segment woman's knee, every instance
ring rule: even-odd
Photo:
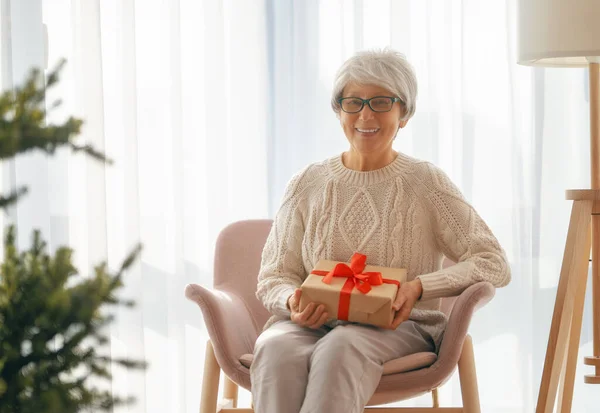
[[[347,358],[360,358],[365,357],[365,353],[359,348],[359,342],[357,342],[355,333],[350,326],[337,326],[322,339],[318,342],[311,356],[311,364],[314,359],[319,359],[319,362],[323,362],[334,365],[342,361]]]
[[[310,354],[300,347],[292,334],[280,333],[282,334],[264,334],[259,337],[255,345],[254,353],[254,357],[251,370],[255,370],[259,367],[286,371],[292,368],[296,369],[305,366],[308,368],[308,359]]]

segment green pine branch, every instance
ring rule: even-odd
[[[4,92],[0,95],[0,160],[9,159],[21,154],[37,149],[53,155],[58,147],[69,147],[75,152],[83,152],[97,160],[110,164],[113,162],[89,144],[81,145],[74,142],[81,130],[82,120],[71,117],[61,124],[47,125],[46,120],[48,112],[60,106],[60,101],[55,102],[46,109],[46,91],[58,83],[60,73],[66,63],[63,59],[55,68],[51,70],[46,79],[41,71],[37,69],[32,70],[23,85]],[[4,208],[16,202],[20,197],[26,193],[27,188],[22,188],[7,196],[0,196],[0,208]]]
[[[116,404],[131,402],[131,399],[116,399],[108,392],[97,391],[87,385],[87,377],[111,379],[109,368],[111,361],[126,368],[140,369],[145,367],[145,362],[123,359],[114,359],[98,353],[96,344],[108,341],[102,330],[113,319],[101,310],[107,304],[131,304],[117,298],[116,293],[123,285],[123,275],[133,264],[141,252],[141,246],[137,246],[126,259],[118,272],[111,274],[104,262],[95,268],[94,275],[88,278],[81,277],[72,263],[73,250],[65,247],[59,248],[53,256],[46,254],[46,246],[38,231],[34,232],[32,246],[26,251],[18,253],[15,243],[15,229],[10,225],[5,238],[5,252],[0,271],[0,392],[0,413],[62,413],[70,411],[77,412],[84,408],[108,409]],[[84,377],[76,375],[75,371],[84,371]]]
[[[39,231],[34,231],[31,246],[26,251],[18,251],[15,240],[15,226],[9,226],[6,231],[4,242],[4,256],[0,266],[0,413],[78,413],[85,409],[96,411],[110,411],[114,406],[133,402],[133,398],[114,397],[110,392],[96,389],[89,383],[89,379],[111,379],[111,363],[130,369],[144,369],[147,365],[141,361],[125,359],[115,359],[99,353],[98,349],[109,341],[103,332],[114,319],[105,311],[106,305],[132,306],[134,302],[120,299],[117,293],[123,286],[123,276],[141,254],[140,244],[128,255],[116,273],[110,273],[105,262],[95,266],[93,276],[83,278],[73,264],[73,250],[66,247],[58,248],[54,254],[50,255]],[[60,71],[64,65],[64,61],[48,74],[46,86],[40,71],[34,70],[23,85],[0,95],[0,161],[37,149],[52,155],[58,147],[68,147],[103,162],[112,162],[90,145],[79,145],[74,142],[80,131],[82,121],[71,117],[62,124],[45,125],[46,113],[45,107],[46,90],[58,82]],[[0,207],[4,208],[18,201],[28,190],[22,186],[10,194],[0,195]],[[49,110],[59,106],[57,101]]]

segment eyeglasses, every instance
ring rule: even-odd
[[[392,109],[394,102],[399,102],[404,103],[401,99],[396,97],[377,96],[369,99],[364,99],[353,97],[340,98],[338,101],[343,111],[347,113],[358,113],[363,109],[365,104],[367,104],[373,112],[388,112]]]

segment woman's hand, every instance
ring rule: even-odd
[[[389,328],[392,329],[396,329],[400,324],[408,319],[413,308],[416,302],[422,295],[422,285],[420,279],[417,279],[401,284],[392,307],[397,312]]]
[[[327,320],[329,315],[325,311],[325,306],[313,303],[309,303],[301,313],[299,309],[301,293],[301,289],[298,288],[288,299],[287,303],[291,313],[291,320],[301,326],[313,329],[319,329]]]

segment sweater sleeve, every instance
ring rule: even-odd
[[[498,288],[507,285],[511,279],[510,267],[505,253],[494,235],[486,224],[444,172],[431,164],[427,164],[424,178],[421,182],[432,215],[432,228],[439,247],[446,257],[458,264],[432,273],[419,275],[423,287],[422,300],[458,295],[468,287],[476,282],[487,281]]]
[[[301,172],[293,177],[288,184],[280,207],[277,213],[262,253],[261,265],[258,277],[256,296],[270,313],[277,316],[290,317],[290,312],[287,306],[287,300],[302,283],[306,276],[302,258],[302,243],[305,230],[302,209],[303,203],[303,177],[305,172]]]

